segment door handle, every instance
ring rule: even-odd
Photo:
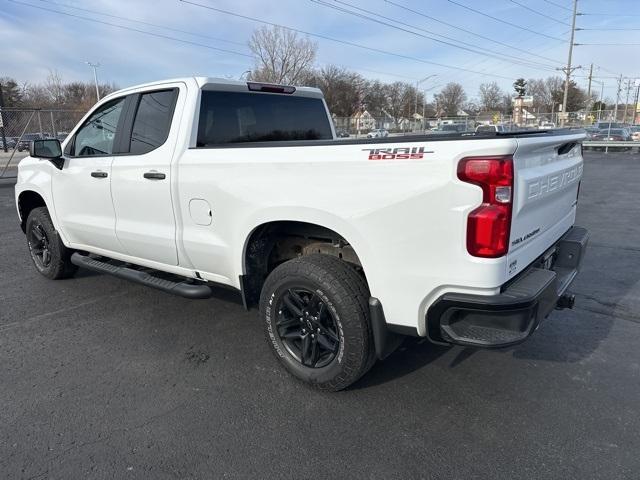
[[[91,172],[91,176],[95,178],[104,178],[108,177],[108,173],[103,171],[97,170],[99,171],[95,171]]]
[[[163,173],[155,171],[151,171],[149,172],[145,172],[142,176],[146,179],[158,180],[166,179],[166,175]]]

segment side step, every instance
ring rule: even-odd
[[[164,291],[165,292],[191,299],[203,299],[210,298],[212,294],[212,290],[208,285],[200,283],[189,283],[188,281],[176,282],[157,277],[145,272],[123,266],[119,266],[97,260],[85,255],[74,252],[71,257],[71,262],[77,266],[99,272],[108,274]]]

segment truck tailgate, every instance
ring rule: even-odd
[[[518,139],[518,146],[513,157],[514,165],[514,189],[513,208],[509,250],[507,258],[507,277],[510,278],[521,271],[542,254],[574,224],[579,183],[582,176],[583,164],[581,142],[584,137],[583,133],[563,135],[553,135],[541,137],[523,137]]]

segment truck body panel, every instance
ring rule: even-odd
[[[36,157],[22,160],[15,192],[18,203],[21,192],[35,190],[42,195],[66,246],[184,276],[214,281],[241,289],[240,277],[247,273],[245,257],[249,236],[268,222],[293,221],[315,224],[332,230],[352,246],[360,261],[372,296],[380,300],[388,324],[414,328],[420,336],[426,334],[425,317],[431,303],[447,292],[494,296],[506,282],[523,272],[573,225],[582,163],[579,132],[537,132],[472,136],[455,135],[334,141],[335,129],[330,121],[331,139],[252,142],[199,146],[200,103],[204,91],[247,92],[247,83],[200,78],[188,78],[133,87],[104,98],[93,110],[118,98],[173,88],[178,91],[166,140],[154,150],[137,156],[125,153],[79,158],[68,154],[62,170]],[[482,203],[482,189],[457,178],[460,159],[473,156],[514,156],[513,212],[508,254],[498,258],[475,258],[466,250],[467,215]],[[319,99],[327,110],[319,90],[300,88],[291,96]],[[91,115],[90,111],[62,144],[66,153],[78,130]],[[90,176],[97,169],[108,174],[104,179]],[[252,126],[253,118],[243,112],[241,120]],[[162,179],[145,178],[146,173],[164,174]],[[233,130],[246,131],[246,126],[228,125]],[[256,92],[252,95],[283,95],[278,93]]]

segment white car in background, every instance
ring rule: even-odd
[[[389,136],[389,132],[385,129],[376,129],[371,131],[367,134],[367,138],[384,138]]]
[[[556,127],[555,123],[551,122],[544,122],[540,124],[539,129],[541,130],[545,130],[552,129],[556,128]]]

